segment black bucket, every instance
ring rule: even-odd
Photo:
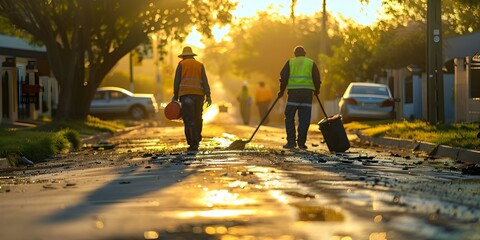
[[[329,150],[335,152],[344,152],[350,148],[350,144],[340,115],[336,115],[322,119],[318,124],[321,132],[323,136]]]

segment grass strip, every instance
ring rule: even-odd
[[[478,149],[480,146],[480,139],[476,137],[479,132],[479,122],[458,123],[450,124],[439,124],[433,125],[427,122],[417,120],[413,121],[402,120],[400,121],[380,121],[358,122],[353,122],[345,124],[345,129],[349,131],[359,130],[365,135],[373,137],[388,137],[406,139],[445,145],[470,149]]]
[[[86,121],[50,122],[42,124],[35,128],[15,129],[0,128],[0,157],[6,157],[12,165],[17,165],[22,155],[34,162],[38,162],[58,154],[65,153],[79,149],[81,136],[87,136],[96,134],[102,132],[114,132],[126,126],[118,122],[104,121],[94,117],[88,116]]]

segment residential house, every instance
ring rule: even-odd
[[[0,100],[0,123],[10,123],[18,121],[22,121],[35,120],[43,116],[52,117],[58,101],[58,85],[50,70],[47,61],[47,55],[45,47],[34,46],[24,39],[14,37],[0,34],[0,48],[1,78],[0,91],[1,95]]]
[[[445,65],[446,71],[446,76],[449,76],[454,79],[454,92],[452,98],[454,101],[454,122],[463,122],[480,121],[480,31],[472,33],[458,36],[448,39],[445,54],[447,61]]]

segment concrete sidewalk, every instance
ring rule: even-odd
[[[413,140],[385,137],[372,137],[363,135],[360,131],[356,131],[355,133],[361,141],[370,143],[379,146],[386,146],[415,151],[421,151],[426,153],[434,157],[445,157],[450,158],[456,161],[461,161],[469,163],[480,163],[480,151],[473,150],[430,143],[426,142],[422,142]]]

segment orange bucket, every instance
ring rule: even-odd
[[[181,103],[177,101],[173,101],[169,103],[168,103],[164,110],[164,113],[167,119],[172,120],[178,119],[182,117],[181,108]]]

